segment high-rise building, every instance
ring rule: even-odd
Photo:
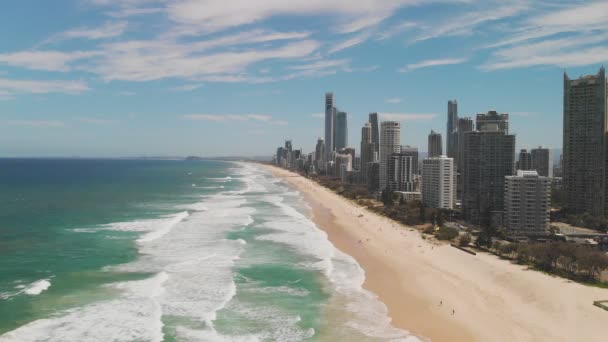
[[[458,129],[455,142],[456,146],[455,159],[454,165],[455,163],[457,170],[462,170],[462,159],[464,151],[463,147],[464,143],[464,133],[470,132],[474,130],[474,126],[473,121],[470,117],[458,118]]]
[[[489,224],[490,220],[503,210],[504,196],[504,177],[514,175],[515,136],[507,134],[495,124],[491,125],[483,125],[481,131],[473,131],[464,134],[463,192],[462,203],[464,218],[469,222],[476,224]]]
[[[553,177],[553,164],[551,151],[547,148],[543,148],[542,146],[538,146],[540,147],[531,150],[532,164],[531,170],[536,170],[539,176],[548,177]]]
[[[454,159],[457,152],[457,148],[456,139],[458,131],[458,119],[457,100],[449,100],[448,103],[448,111],[446,135],[446,148],[447,156]]]
[[[404,155],[408,155],[412,156],[412,160],[413,166],[412,164],[413,174],[418,175],[420,170],[419,169],[419,154],[418,147],[411,146],[407,145],[402,145],[400,149],[400,153]]]
[[[375,148],[375,152],[379,154],[380,138],[378,113],[370,113],[369,116],[369,122],[371,126],[371,142],[374,144]]]
[[[353,171],[352,170],[352,162],[351,155],[349,154],[341,154],[339,153],[335,155],[335,167],[337,174],[338,177],[340,177],[342,181],[346,181],[347,177],[347,172]]]
[[[456,146],[456,150],[454,159],[454,163],[456,170],[456,196],[458,200],[462,199],[463,191],[463,172],[464,150],[464,135],[468,132],[473,131],[474,127],[473,120],[469,117],[464,118],[458,118],[458,127],[455,142]]]
[[[368,164],[374,161],[375,146],[372,142],[372,129],[370,123],[365,123],[361,130],[361,145],[360,149],[361,167],[361,173],[363,181],[367,181],[368,173]]]
[[[383,190],[388,187],[388,165],[389,157],[393,154],[401,152],[400,141],[400,123],[395,121],[385,121],[381,123],[380,146],[380,182],[379,180],[380,189]]]
[[[447,209],[453,209],[455,197],[455,169],[453,159],[445,156],[429,158],[423,160],[422,165],[422,200],[425,205],[432,208]]]
[[[380,164],[377,160],[373,162],[369,163],[367,169],[367,181],[368,191],[372,193],[380,190],[380,186],[379,182],[380,176]]]
[[[346,147],[348,148],[343,148],[338,151],[343,154],[347,154],[351,155],[351,161],[353,164],[355,159],[356,153],[356,152],[355,148],[350,148]]]
[[[605,217],[608,213],[607,189],[608,183],[606,178],[608,174],[607,166],[608,100],[607,81],[604,67],[601,67],[598,74],[585,76],[571,81],[564,72],[563,163],[563,184],[565,192],[565,203],[568,210],[573,213],[582,213],[586,212],[597,217]]]
[[[292,141],[290,140],[286,140],[285,143],[285,150],[286,148],[288,152],[292,152]]]
[[[333,93],[329,92],[325,94],[325,161],[327,162],[331,160],[330,155],[335,150],[334,139],[335,115],[334,98]]]
[[[484,126],[487,125],[496,124],[499,130],[503,131],[508,134],[509,132],[509,115],[505,113],[498,114],[497,111],[492,110],[485,113],[481,113],[477,114],[476,121],[476,127],[479,131],[483,130]]]
[[[348,136],[347,117],[347,113],[339,111],[336,113],[335,124],[336,122],[335,131],[335,149],[338,150],[348,147]]]
[[[433,157],[437,157],[442,155],[442,139],[441,134],[436,132],[432,129],[430,133],[428,136],[428,157],[432,158]]]
[[[517,166],[518,171],[519,170],[533,170],[532,165],[532,154],[525,149],[521,149],[519,155]]]
[[[325,169],[324,161],[325,159],[325,148],[324,139],[320,137],[319,137],[317,141],[316,147],[315,150],[315,168],[320,171],[324,171]]]
[[[505,192],[504,196],[505,216],[505,224],[508,232],[512,235],[540,235],[545,234],[549,223],[551,187],[551,178],[539,176],[535,170],[529,171],[518,170],[516,176],[505,176]]]
[[[393,191],[397,191],[414,192],[416,187],[413,170],[413,156],[400,153],[395,153],[389,156],[388,167],[387,188]]]

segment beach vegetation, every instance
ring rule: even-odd
[[[435,233],[435,228],[432,224],[430,225],[429,225],[425,228],[424,228],[423,232],[424,234],[428,234],[431,235]]]
[[[451,227],[443,226],[436,231],[435,237],[439,240],[449,240],[449,241],[453,240],[457,237],[459,236],[459,231],[456,229]]]
[[[459,237],[459,246],[463,247],[467,247],[471,242],[472,239],[470,234],[467,233]]]
[[[596,282],[600,280],[601,273],[608,268],[608,254],[591,248],[587,246],[578,245],[564,242],[544,243],[516,243],[500,242],[496,241],[492,245],[491,251],[502,257],[510,259],[520,264],[528,265],[536,269],[552,274],[579,281],[592,282]]]

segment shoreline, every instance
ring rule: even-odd
[[[608,319],[608,312],[593,306],[593,300],[608,300],[608,290],[586,286],[531,270],[487,254],[470,255],[448,245],[425,240],[418,231],[371,212],[334,193],[318,184],[295,173],[272,166],[263,166],[302,194],[312,209],[312,219],[319,228],[326,232],[331,243],[341,251],[352,256],[366,272],[364,288],[374,293],[387,307],[393,326],[400,328],[423,340],[442,341],[536,341],[540,340],[569,341],[575,340],[602,341],[601,333]]]

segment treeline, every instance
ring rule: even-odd
[[[552,207],[560,210],[552,212],[551,219],[553,221],[557,221],[564,222],[577,227],[583,227],[596,230],[602,232],[608,232],[608,218],[594,216],[588,213],[578,214],[570,213],[565,204],[564,197],[564,192],[563,188],[555,189],[554,187],[551,194]]]
[[[582,246],[564,242],[548,243],[511,243],[496,241],[491,246],[490,250],[499,256],[513,260],[520,264],[530,265],[540,270],[555,274],[564,277],[576,280],[585,281],[600,281],[601,272],[608,268],[608,256],[603,252],[591,249],[587,246]]]

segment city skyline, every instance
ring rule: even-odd
[[[317,137],[323,137],[320,98],[325,91],[335,92],[339,109],[348,113],[349,146],[357,148],[360,140],[359,130],[371,112],[378,112],[381,120],[400,121],[402,142],[425,150],[428,131],[441,132],[446,143],[446,102],[451,99],[457,100],[459,117],[470,117],[493,110],[511,115],[510,132],[517,134],[517,150],[542,145],[552,149],[562,147],[562,71],[572,76],[592,74],[608,59],[608,26],[602,13],[608,13],[608,4],[599,1],[564,5],[523,1],[497,2],[463,2],[443,1],[422,5],[409,1],[392,1],[381,7],[365,1],[296,1],[288,7],[270,1],[254,8],[243,3],[243,16],[236,17],[219,1],[101,0],[65,1],[46,3],[27,1],[10,4],[0,13],[3,45],[0,54],[0,156],[43,156],[234,155],[243,156],[266,155],[277,140],[292,139],[296,148],[313,151]],[[37,23],[23,28],[23,20]],[[557,134],[535,134],[540,129]],[[244,138],[252,143],[239,144]]]

